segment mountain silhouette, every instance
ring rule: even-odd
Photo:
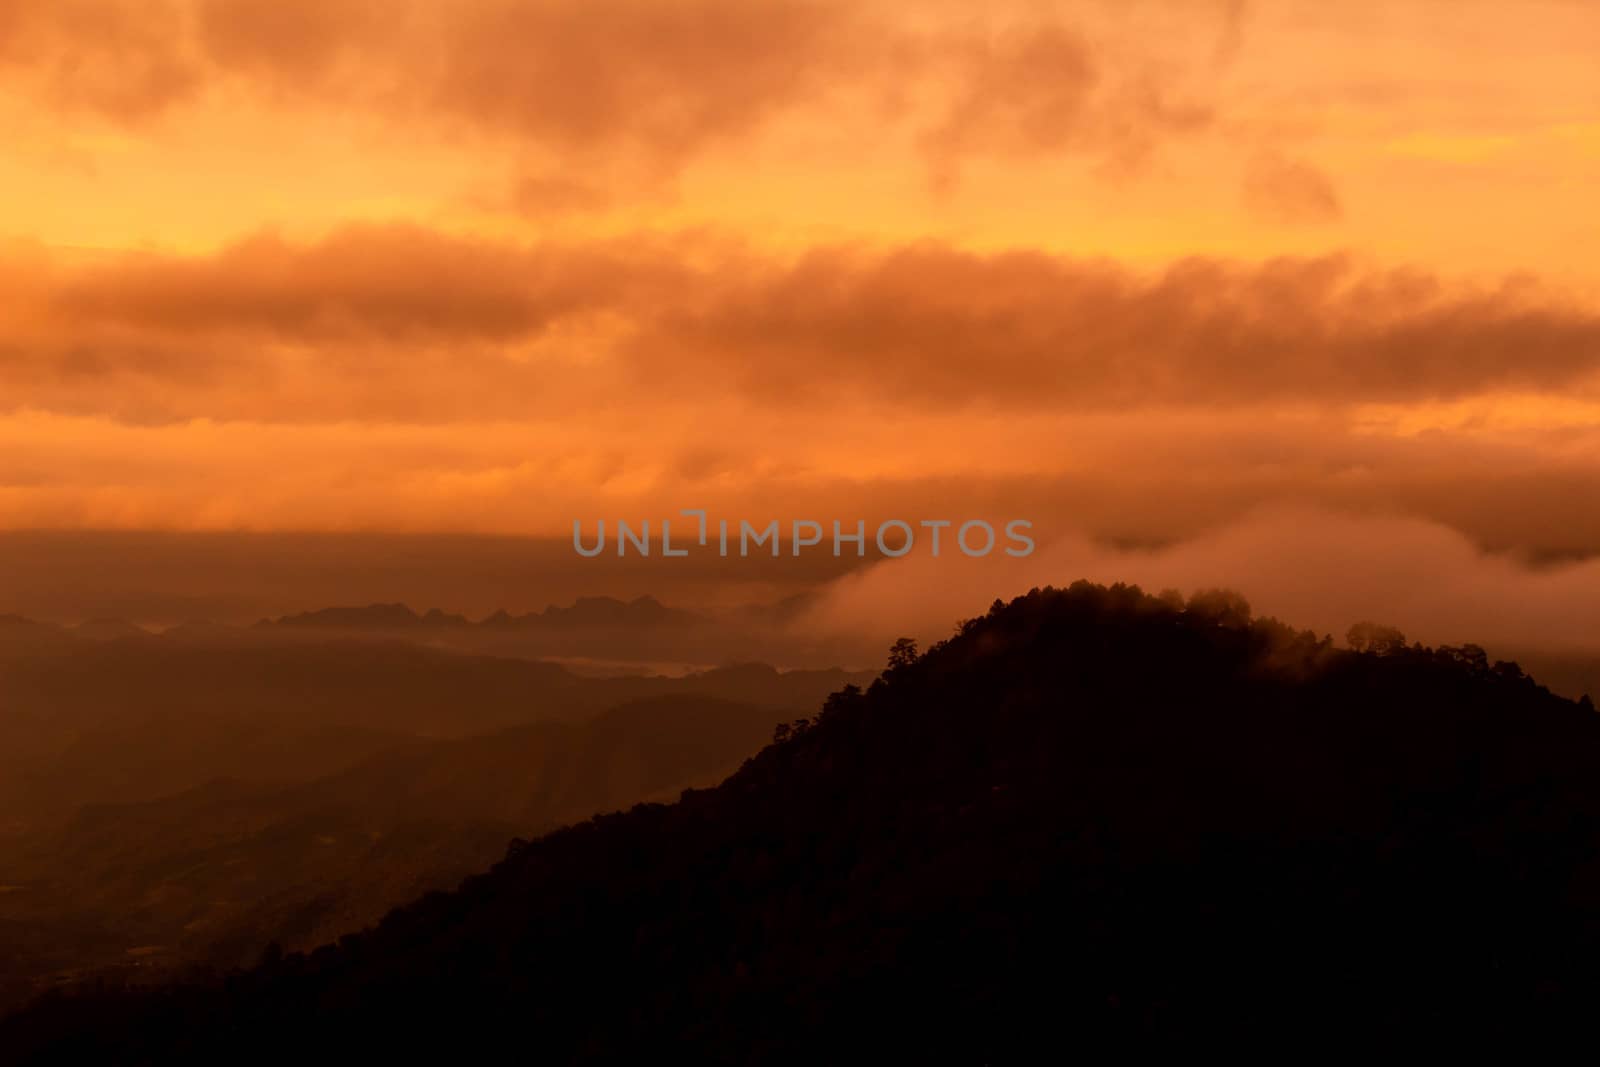
[[[136,963],[143,976],[207,960],[230,966],[253,959],[270,939],[305,948],[361,927],[428,890],[454,885],[503,853],[505,840],[719,780],[770,739],[774,724],[801,716],[843,683],[871,681],[877,672],[789,671],[745,663],[681,676],[584,677],[556,664],[321,633],[276,642],[248,630],[93,640],[47,624],[0,618],[0,1015],[48,983],[77,985]]]
[[[554,663],[469,654],[402,643],[329,640],[278,645],[194,645],[151,637],[137,641],[70,641],[0,659],[0,692],[5,702],[0,731],[0,820],[88,802],[147,800],[222,776],[294,779],[323,775],[390,744],[396,736],[461,737],[538,721],[576,721],[642,696],[687,693],[784,708],[808,707],[845,682],[870,678],[871,672],[791,671],[734,666],[677,677],[583,678]]]
[[[1353,652],[1271,620],[1253,620],[1238,597],[1152,598],[1131,587],[1078,584],[997,604],[922,656],[902,641],[878,683],[840,690],[718,786],[516,843],[490,872],[392,913],[374,928],[308,954],[269,953],[255,969],[220,980],[49,998],[0,1025],[0,1045],[18,1062],[258,1062],[307,1055],[449,1059],[500,1053],[553,1062],[1031,1062],[1155,1040],[1263,1045],[1285,1054],[1404,1038],[1439,1045],[1585,1032],[1600,982],[1600,718],[1475,650],[1384,644],[1382,652]]]
[[[420,613],[402,602],[332,607],[261,620],[240,633],[255,641],[323,641],[336,637],[409,642],[497,656],[559,660],[595,672],[626,672],[695,669],[732,660],[761,660],[813,667],[869,663],[876,650],[849,636],[795,625],[815,599],[794,597],[776,604],[712,610],[671,606],[647,594],[628,600],[607,596],[579,596],[569,605],[552,604],[539,611],[517,614],[501,609],[476,620],[433,607]],[[173,635],[216,644],[223,634],[187,631]]]
[[[667,606],[647,594],[628,601],[605,596],[578,597],[570,607],[551,605],[540,612],[515,615],[500,610],[478,622],[435,608],[421,615],[402,603],[374,604],[361,607],[331,607],[259,622],[255,629],[300,629],[371,630],[401,632],[426,628],[469,629],[519,629],[568,628],[576,626],[615,627],[649,627],[694,625],[703,621],[699,614]]]
[[[770,738],[780,710],[680,693],[631,701],[581,723],[537,723],[460,739],[405,739],[339,773],[296,785],[223,778],[145,803],[86,805],[54,832],[34,836],[0,852],[11,892],[0,909],[0,925],[10,924],[12,958],[0,963],[0,978],[67,974],[115,968],[140,949],[143,969],[203,961],[231,965],[252,961],[269,941],[306,949],[374,922],[388,910],[430,890],[452,886],[498,859],[512,835],[547,829],[723,778]]]
[[[114,641],[146,639],[152,636],[149,632],[130,622],[120,619],[101,618],[88,620],[74,627],[73,634],[80,639],[103,641]]]

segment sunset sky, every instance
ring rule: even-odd
[[[375,0],[0,0],[0,529],[462,532],[565,536],[574,518],[655,517],[698,506],[735,517],[1030,516],[1043,535],[1167,545],[1281,506],[1429,522],[1482,550],[1542,561],[1600,554],[1600,6],[1586,0],[985,4],[696,0],[380,2]]]

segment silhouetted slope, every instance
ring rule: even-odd
[[[258,622],[256,628],[405,631],[424,627],[469,628],[480,627],[537,629],[543,627],[565,629],[580,626],[638,627],[695,625],[705,620],[695,613],[668,607],[649,595],[626,601],[604,596],[579,597],[571,607],[548,605],[543,611],[513,616],[502,610],[479,622],[434,608],[422,616],[400,603],[322,609]]]
[[[0,1028],[0,1044],[19,1058],[164,1062],[346,1054],[450,1061],[511,1043],[519,1057],[544,1061],[825,1062],[1043,1062],[1099,1042],[1150,1034],[1290,1042],[1289,1053],[1400,1033],[1441,1041],[1588,1025],[1600,910],[1600,719],[1500,665],[1492,668],[1463,651],[1352,654],[1274,623],[1245,624],[1225,598],[1196,599],[1186,611],[1127,589],[1081,585],[1015,600],[861,693],[834,696],[815,724],[766,749],[720,787],[596,820],[514,848],[492,872],[390,915],[378,929],[309,955],[274,960],[219,987],[47,1002]]]
[[[224,776],[277,783],[326,776],[410,737],[459,738],[536,722],[581,721],[624,702],[658,695],[695,694],[789,710],[814,706],[829,690],[864,675],[832,670],[782,672],[762,665],[726,667],[677,678],[651,677],[585,678],[552,663],[467,654],[402,643],[324,639],[285,645],[186,645],[148,636],[138,641],[64,642],[47,650],[0,660],[0,836],[48,821],[85,803],[148,801]]]
[[[87,806],[51,832],[22,837],[0,852],[0,1015],[47,978],[76,981],[136,964],[145,972],[204,961],[230,966],[254,960],[269,941],[306,949],[375,922],[388,910],[482,870],[503,854],[507,840],[719,781],[770,739],[775,723],[799,713],[685,693],[631,701],[580,723],[540,722],[464,739],[398,739],[391,747],[331,776],[297,784],[220,780],[144,803]]]
[[[325,641],[333,637],[413,642],[496,656],[565,660],[592,670],[636,671],[743,660],[766,660],[815,666],[862,662],[876,653],[852,636],[794,625],[815,597],[791,597],[774,604],[713,611],[686,610],[645,595],[626,601],[606,596],[581,596],[568,606],[550,605],[541,611],[513,614],[503,609],[476,620],[435,608],[420,613],[401,603],[335,607],[261,620],[246,630],[210,627],[179,627],[163,635],[182,641],[214,645],[253,642]],[[4,654],[5,628],[0,624],[0,654]]]

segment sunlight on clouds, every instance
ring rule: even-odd
[[[1359,431],[1400,436],[1413,436],[1438,430],[1485,434],[1520,434],[1535,432],[1553,435],[1576,430],[1600,430],[1600,400],[1539,394],[1474,396],[1449,402],[1402,405],[1361,405],[1352,413],[1353,428]]]
[[[949,494],[1041,508],[1105,534],[1145,541],[1185,536],[1263,501],[1291,498],[1428,515],[1487,543],[1600,552],[1600,522],[1572,502],[1597,480],[1600,264],[1592,254],[1598,129],[1584,108],[1600,95],[1600,9],[1588,4],[1394,3],[972,5],[810,0],[482,0],[384,7],[342,0],[255,5],[14,0],[0,49],[0,272],[7,329],[0,339],[0,526],[551,531],[598,500],[622,508],[677,508],[687,494],[733,507],[911,506]],[[1475,477],[1521,495],[1516,509],[1483,506]]]

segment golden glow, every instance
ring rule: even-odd
[[[7,283],[0,371],[0,526],[555,530],[595,504],[673,507],[713,495],[728,503],[965,491],[1078,476],[1075,507],[1113,514],[1136,484],[1185,513],[1173,520],[1142,504],[1130,524],[1171,529],[1212,516],[1195,486],[1214,485],[1228,508],[1290,494],[1348,502],[1350,462],[1391,482],[1383,501],[1465,523],[1442,495],[1484,461],[1567,484],[1596,470],[1600,245],[1600,8],[1580,2],[1128,3],[861,4],[806,0],[470,0],[397,6],[355,0],[13,0],[0,14],[0,281]]]

